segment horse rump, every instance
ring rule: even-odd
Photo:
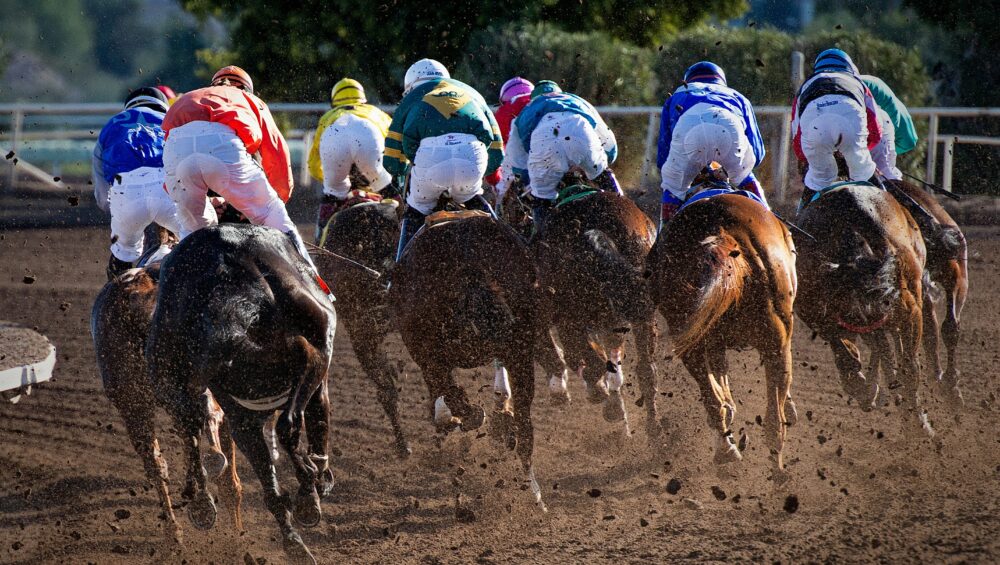
[[[501,285],[487,273],[470,266],[464,268],[457,279],[466,281],[467,285],[462,301],[455,309],[455,320],[459,328],[464,328],[461,333],[468,336],[473,335],[481,340],[496,344],[507,343],[516,336],[517,319],[510,305],[506,299]]]
[[[714,328],[731,307],[740,301],[746,280],[751,275],[751,268],[739,243],[730,235],[723,230],[717,235],[708,236],[698,243],[698,247],[686,263],[694,268],[700,268],[688,283],[691,287],[700,289],[687,309],[690,313],[685,322],[673,337],[675,353],[681,358],[699,344]],[[674,267],[681,268],[679,261]]]
[[[891,252],[880,256],[873,251],[859,234],[853,231],[849,231],[844,234],[842,252],[841,256],[847,259],[837,262],[827,260],[820,263],[820,276],[828,281],[828,287],[834,292],[842,293],[847,310],[839,315],[843,320],[858,325],[866,325],[877,322],[887,317],[901,295],[897,282],[898,260]]]
[[[652,317],[655,309],[642,270],[637,268],[624,257],[615,243],[607,233],[598,229],[590,229],[583,233],[586,243],[593,252],[594,263],[593,268],[597,275],[595,279],[600,286],[601,295],[607,299],[613,311],[619,315],[622,321],[644,320]]]

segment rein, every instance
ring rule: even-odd
[[[857,326],[844,321],[838,315],[836,321],[838,326],[846,330],[856,334],[869,334],[883,327],[887,322],[889,318],[889,314],[887,313],[880,319],[872,323],[865,326]]]
[[[321,253],[338,260],[348,265],[358,269],[377,279],[382,277],[382,273],[367,266],[357,261],[330,251],[326,249],[310,243],[304,242],[307,247],[316,252]]]

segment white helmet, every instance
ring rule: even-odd
[[[413,63],[409,68],[405,74],[404,81],[404,94],[408,93],[411,89],[419,83],[429,79],[438,78],[450,78],[450,74],[443,64],[435,60],[426,58]]]

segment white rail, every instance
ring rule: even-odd
[[[24,122],[27,115],[65,116],[96,115],[111,115],[121,110],[119,103],[82,103],[76,104],[9,103],[0,105],[0,115],[10,115],[10,128],[0,133],[0,139],[9,140],[9,149],[16,152],[20,142],[31,139],[88,139],[96,137],[96,131],[78,129],[44,132],[24,132]],[[943,169],[943,187],[951,191],[954,144],[1000,145],[1000,138],[978,136],[942,134],[938,131],[940,118],[1000,118],[1000,108],[948,107],[916,107],[909,110],[912,116],[929,120],[926,180],[936,182],[938,144],[944,144]],[[776,200],[783,200],[788,182],[788,162],[791,152],[790,106],[760,106],[754,109],[759,117],[769,117],[781,119],[779,130],[769,144],[773,153],[772,172]],[[660,106],[599,106],[598,111],[607,116],[647,116],[647,126],[640,179],[648,186],[654,178],[655,150],[661,110]],[[328,105],[321,103],[274,103],[269,106],[274,113],[319,114],[329,109]],[[307,150],[311,139],[311,131],[296,131],[288,133],[302,136]],[[15,170],[12,165],[8,179],[11,186],[15,180]],[[307,167],[303,166],[301,172],[304,182],[308,183]],[[393,112],[395,105],[379,105],[384,111]]]

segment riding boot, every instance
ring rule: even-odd
[[[804,186],[802,195],[797,210],[799,212],[807,206],[812,200],[818,191],[813,190]]]
[[[324,194],[321,201],[321,205],[318,212],[317,221],[316,237],[315,238],[318,244],[323,232],[333,215],[337,212],[344,201],[330,194]]]
[[[610,168],[604,168],[606,169],[594,179],[595,184],[600,190],[608,192],[613,192],[623,196],[623,192],[613,172]]]
[[[880,175],[876,172],[867,182],[872,185],[882,189],[883,190],[887,190],[886,186],[884,185]]]
[[[541,233],[554,206],[554,201],[533,196],[531,206],[535,238]]]
[[[496,213],[484,196],[480,194],[475,196],[464,203],[464,207],[469,210],[477,210],[487,212],[495,219],[499,219]]]
[[[412,206],[407,206],[402,218],[400,228],[400,235],[395,260],[398,264],[408,243],[424,223],[426,216]]]
[[[387,185],[377,192],[385,199],[394,199],[402,197],[402,190],[395,178]]]
[[[131,262],[123,261],[119,259],[112,254],[110,257],[106,272],[109,282],[119,275],[132,268],[133,266]]]

